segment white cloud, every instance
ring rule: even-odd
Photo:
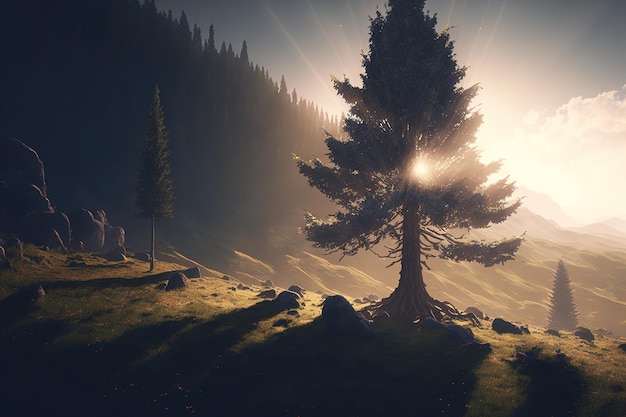
[[[601,93],[591,98],[576,97],[552,112],[540,112],[533,110],[523,117],[521,125],[514,128],[506,139],[497,141],[481,137],[488,134],[489,130],[481,131],[479,141],[489,144],[483,153],[486,160],[503,159],[503,171],[519,184],[549,195],[574,217],[586,221],[592,221],[603,217],[618,216],[626,218],[626,84],[621,89]]]

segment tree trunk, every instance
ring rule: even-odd
[[[151,216],[151,250],[150,263],[150,267],[149,272],[153,271],[154,268],[155,256],[155,216]]]
[[[406,203],[403,210],[401,265],[400,277],[398,286],[388,298],[383,299],[376,309],[379,313],[385,310],[390,316],[415,320],[420,318],[431,317],[440,321],[446,316],[454,316],[456,311],[453,306],[435,300],[427,292],[423,277],[421,258],[420,233],[420,215],[418,205],[414,203]]]

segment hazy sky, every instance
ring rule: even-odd
[[[479,82],[481,90],[475,104],[485,118],[477,139],[486,161],[503,160],[502,174],[507,174],[520,185],[551,196],[571,216],[584,222],[615,216],[626,218],[626,167],[626,0],[428,0],[425,9],[437,14],[440,27],[450,26],[459,64],[468,67],[467,86]],[[198,24],[206,37],[210,23],[214,24],[217,47],[225,40],[238,54],[245,39],[251,61],[266,68],[276,81],[284,74],[290,91],[295,88],[299,96],[315,102],[332,114],[347,110],[332,88],[331,75],[350,78],[354,83],[360,83],[361,51],[368,51],[369,16],[374,15],[378,4],[384,12],[384,1],[356,0],[156,0],[159,8],[172,11],[177,18],[183,8],[191,25]]]

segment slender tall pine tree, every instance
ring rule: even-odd
[[[173,183],[169,158],[170,153],[168,148],[167,131],[164,118],[164,112],[161,104],[159,87],[156,85],[149,113],[142,161],[136,191],[137,196],[136,205],[138,216],[151,219],[151,248],[150,271],[154,270],[155,252],[155,224],[157,219],[173,218],[173,202],[174,198]]]
[[[548,325],[549,328],[555,330],[574,330],[578,325],[578,314],[577,307],[574,302],[573,292],[571,286],[569,275],[563,260],[559,260],[554,276],[553,286],[550,298]]]

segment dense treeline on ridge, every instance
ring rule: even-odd
[[[309,199],[319,199],[298,174],[291,154],[309,155],[323,153],[324,129],[336,133],[340,122],[337,117],[330,118],[312,103],[287,90],[286,81],[276,82],[264,68],[249,61],[245,41],[237,54],[226,41],[217,46],[214,33],[202,34],[197,26],[191,27],[184,13],[178,18],[157,10],[154,0],[148,0],[141,4],[136,0],[9,0],[0,5],[0,31],[3,62],[0,80],[0,134],[16,137],[36,149],[45,164],[49,195],[54,205],[66,211],[82,207],[104,209],[131,230],[129,237],[132,243],[134,193],[146,123],[146,110],[156,83],[160,87],[171,146],[175,191],[176,230],[206,231],[215,236],[259,236],[288,215],[300,216]]]

